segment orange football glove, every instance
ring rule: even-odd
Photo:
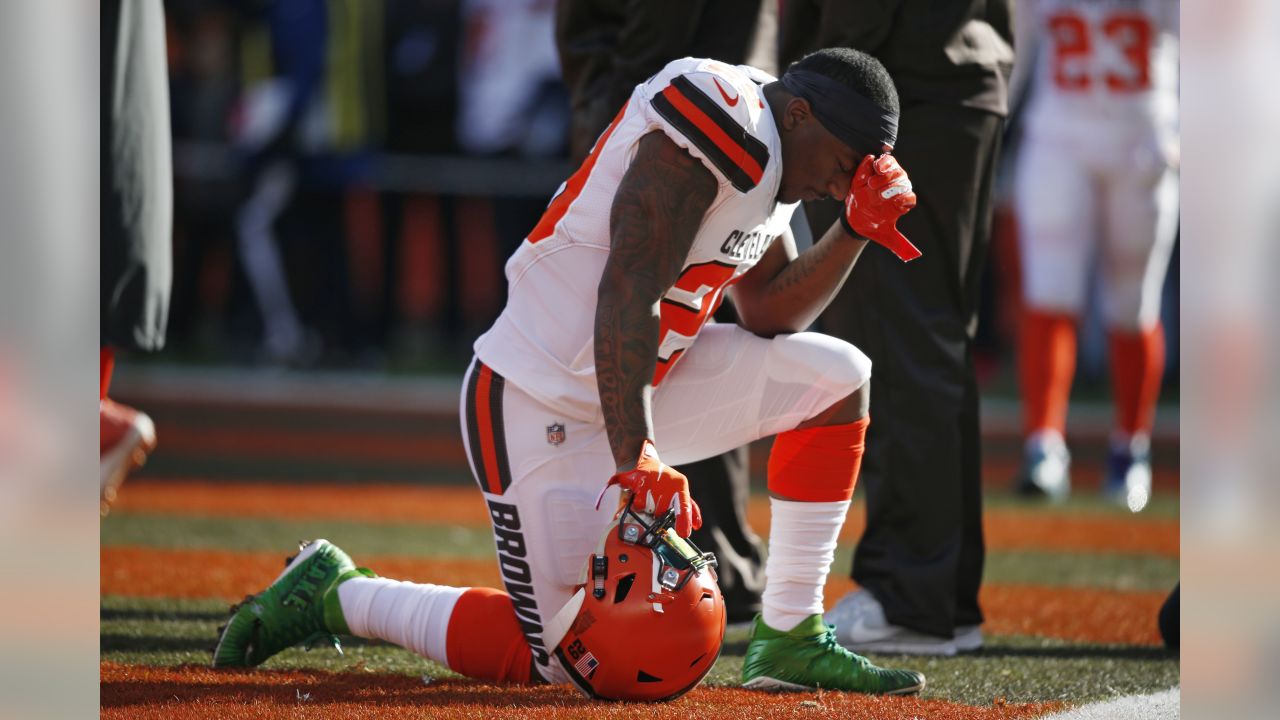
[[[630,492],[630,502],[633,510],[657,518],[673,508],[677,514],[674,528],[680,537],[688,537],[692,531],[702,526],[701,510],[691,497],[686,476],[661,462],[652,441],[646,440],[634,469],[618,473],[611,477],[604,488],[617,485]],[[624,499],[629,496],[624,492]]]
[[[853,235],[867,238],[887,248],[905,262],[920,257],[922,252],[895,228],[897,220],[916,205],[917,199],[908,176],[892,155],[884,154],[877,157],[867,155],[858,167],[845,200],[845,212],[841,219],[845,229]]]

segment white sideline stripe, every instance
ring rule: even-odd
[[[118,371],[113,383],[113,394],[140,402],[188,402],[241,405],[255,407],[335,408],[356,411],[395,411],[434,414],[457,413],[462,376],[436,376],[408,377],[368,372],[292,372],[276,369],[242,368],[198,368],[169,365],[152,365]]]
[[[1175,720],[1180,717],[1180,688],[1175,688],[1148,695],[1130,695],[1097,702],[1077,707],[1070,710],[1044,716],[1040,720]]]

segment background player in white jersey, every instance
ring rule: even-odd
[[[1038,50],[1016,179],[1016,207],[1021,247],[1025,311],[1019,352],[1027,449],[1017,485],[1026,493],[1061,498],[1069,494],[1069,456],[1063,435],[1076,354],[1076,325],[1085,303],[1091,267],[1098,267],[1101,310],[1109,335],[1116,420],[1104,490],[1136,511],[1145,505],[1150,493],[1149,439],[1164,363],[1164,340],[1159,318],[1160,295],[1176,233],[1178,205],[1177,56],[1178,4],[1175,0],[1036,0],[1019,6],[1020,37],[1037,42]]]
[[[685,464],[776,433],[768,470],[773,519],[762,616],[756,618],[742,673],[745,686],[769,689],[815,688],[901,694],[923,688],[923,675],[882,669],[840,647],[822,620],[822,590],[858,474],[868,421],[870,362],[855,346],[827,336],[802,332],[826,306],[871,238],[907,260],[920,254],[894,227],[916,201],[906,174],[886,152],[896,141],[898,102],[893,84],[880,62],[855,50],[822,50],[794,64],[780,81],[752,68],[690,58],[675,61],[638,87],[508,263],[509,302],[494,326],[478,340],[462,397],[464,442],[493,521],[505,591],[404,583],[373,577],[328,543],[314,543],[271,587],[235,612],[215,651],[215,665],[251,665],[316,634],[347,633],[399,643],[472,678],[519,682],[572,682],[589,692],[591,666],[565,661],[550,621],[575,593],[586,562],[625,496],[642,512],[677,511],[675,530],[684,537],[701,522],[685,477],[658,460]],[[846,212],[814,246],[798,257],[787,224],[799,199],[845,198]],[[734,299],[741,325],[703,325],[726,294]]]

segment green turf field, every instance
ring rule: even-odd
[[[1065,701],[1072,703],[1166,689],[1179,683],[1178,658],[1152,642],[1124,645],[1088,642],[1045,635],[993,634],[988,631],[986,648],[975,654],[942,659],[875,657],[882,664],[906,666],[924,671],[929,683],[923,696],[981,706],[1001,702]],[[427,561],[453,559],[485,564],[494,553],[487,528],[411,522],[377,523],[298,518],[283,519],[206,516],[197,507],[179,515],[129,511],[127,505],[103,520],[101,531],[105,575],[117,549],[200,550],[277,553],[282,560],[301,538],[328,537],[359,559],[363,556],[393,556]],[[126,589],[103,595],[101,609],[101,660],[113,663],[172,666],[208,663],[217,627],[225,617],[227,600],[214,598],[130,597]],[[1147,594],[1167,592],[1178,580],[1178,558],[1131,552],[1073,552],[1050,548],[989,551],[984,582],[993,586],[1104,590]],[[351,639],[343,656],[330,649],[288,651],[267,662],[267,668],[306,668],[359,673],[381,672],[432,677],[451,676],[447,670],[399,648]],[[988,505],[1036,515],[1124,518],[1128,515],[1083,494],[1066,505],[1050,509],[1021,503],[997,492]],[[736,686],[746,641],[744,629],[732,628],[726,638],[723,655],[706,682],[714,686]],[[1164,494],[1133,524],[1178,517],[1178,497]],[[841,545],[832,575],[846,574],[853,546]],[[210,568],[182,568],[197,577]],[[1086,617],[1092,608],[1079,607],[1079,614]]]

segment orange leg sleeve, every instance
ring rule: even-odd
[[[100,348],[100,400],[106,399],[114,364],[114,353],[112,348],[104,346]]]
[[[511,599],[507,593],[491,588],[471,588],[460,596],[449,619],[446,642],[447,661],[450,669],[471,678],[502,683],[529,684],[531,680],[532,654],[518,623]]]
[[[1067,411],[1076,362],[1076,333],[1075,318],[1069,315],[1048,313],[1027,309],[1024,313],[1020,341],[1020,380],[1024,411],[1024,431],[1027,436],[1042,430],[1054,430],[1064,435]]]
[[[864,417],[849,424],[790,430],[777,435],[770,455],[768,467],[768,488],[772,494],[786,499],[811,502],[824,502],[848,500],[852,497],[865,448],[865,437],[870,417]]]
[[[1151,329],[1135,333],[1111,332],[1110,337],[1110,355],[1116,414],[1117,429],[1131,436],[1138,433],[1149,433],[1153,427],[1155,409],[1165,365],[1165,342],[1162,324],[1158,324]]]

